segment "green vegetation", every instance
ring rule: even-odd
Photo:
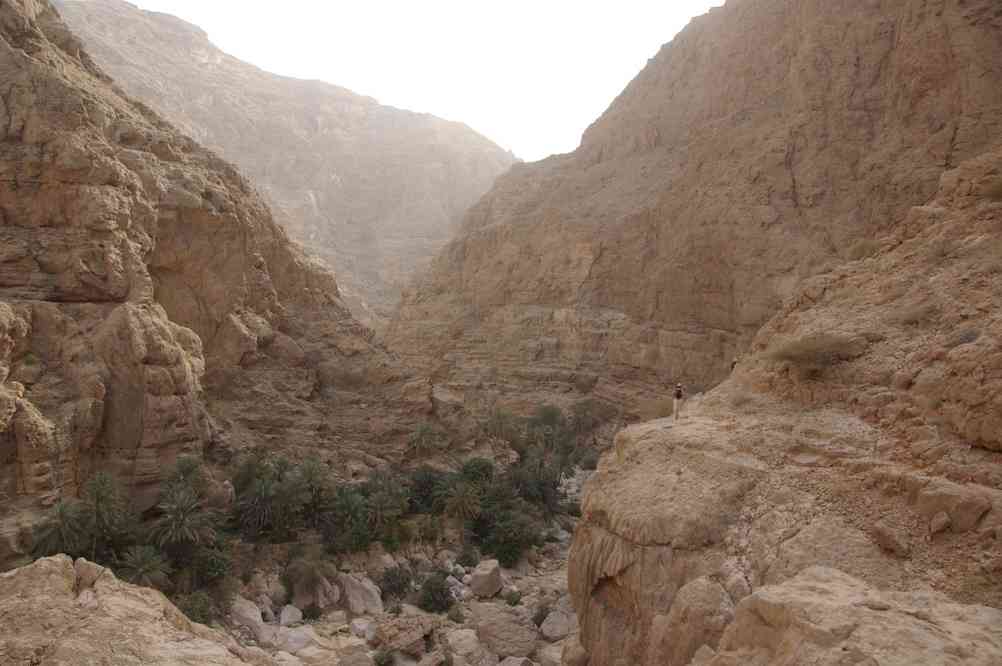
[[[436,572],[426,579],[422,585],[417,605],[423,610],[432,613],[445,613],[453,606],[454,600],[446,580],[447,574],[443,572]]]
[[[130,547],[122,558],[117,568],[118,576],[131,583],[164,590],[169,587],[169,577],[172,571],[172,567],[167,560],[156,547],[149,545],[138,545]]]
[[[412,580],[412,575],[408,569],[401,567],[393,567],[387,569],[382,575],[379,586],[381,590],[384,600],[398,599],[402,599],[409,593]]]

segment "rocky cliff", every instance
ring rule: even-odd
[[[278,663],[259,648],[245,648],[224,633],[190,621],[159,592],[121,582],[107,569],[81,559],[75,562],[62,555],[43,559],[17,570],[0,574],[0,618],[4,627],[0,640],[0,662],[8,666],[60,666],[72,664],[106,664],[110,666],[154,665],[159,666],[273,666]]]
[[[804,278],[826,272],[865,250],[860,242],[893,229],[911,208],[934,195],[941,173],[984,151],[1002,130],[1002,48],[996,2],[773,0],[733,0],[694,21],[660,52],[588,130],[574,153],[512,168],[467,215],[461,233],[436,259],[428,275],[407,293],[386,337],[392,348],[457,391],[497,393],[530,404],[581,391],[630,410],[669,377],[698,387],[713,385]]]
[[[347,303],[364,322],[379,324],[398,303],[400,289],[453,235],[463,214],[514,161],[511,155],[462,124],[381,105],[374,100],[323,82],[297,80],[270,74],[230,56],[215,47],[201,29],[169,15],[143,11],[121,0],[60,1],[59,11],[99,65],[131,95],[151,106],[185,133],[234,163],[264,194],[290,235],[334,266]]]
[[[110,470],[131,488],[138,509],[152,502],[162,473],[180,452],[267,444],[291,451],[318,451],[344,472],[400,450],[395,447],[432,409],[430,384],[403,372],[346,310],[330,272],[304,256],[273,220],[264,202],[234,168],[172,128],[149,109],[125,96],[92,62],[46,0],[17,0],[0,4],[0,499],[0,567],[30,546],[30,523],[61,495],[72,496],[95,469]]]
[[[662,420],[625,429],[590,484],[570,558],[570,584],[592,666],[619,664],[836,664],[852,653],[853,663],[996,663],[1002,638],[996,611],[981,607],[959,608],[956,603],[1002,606],[1002,466],[999,419],[1002,390],[1002,282],[999,278],[1002,236],[1002,149],[996,148],[942,173],[937,194],[910,212],[862,258],[805,282],[753,340],[751,351],[728,380],[708,394],[693,400],[678,423]],[[831,567],[843,573],[802,573],[811,566]]]

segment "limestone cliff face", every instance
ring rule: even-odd
[[[700,387],[714,384],[804,278],[827,271],[856,255],[858,241],[892,230],[912,207],[934,195],[941,172],[983,152],[1002,130],[1002,47],[996,2],[733,0],[697,19],[659,53],[590,129],[574,153],[512,168],[468,214],[460,236],[443,250],[428,274],[407,295],[386,336],[392,348],[454,388],[522,396],[537,402],[569,390],[590,390],[601,399],[631,408],[640,396],[669,377]]]
[[[231,447],[265,444],[319,452],[348,468],[394,452],[394,444],[432,409],[429,383],[403,373],[343,306],[332,273],[305,257],[274,222],[265,204],[235,169],[172,128],[144,106],[124,96],[92,62],[46,0],[17,0],[0,4],[0,501],[0,567],[27,549],[30,522],[61,495],[73,496],[95,469],[110,470],[131,488],[138,508],[152,503],[162,473],[181,451],[201,451],[206,445]]]
[[[513,162],[513,156],[462,124],[385,106],[345,89],[317,81],[302,81],[270,74],[230,56],[216,48],[201,29],[166,14],[143,11],[121,0],[66,1],[58,3],[60,12],[99,65],[129,93],[152,107],[188,135],[235,163],[265,195],[290,235],[333,265],[349,306],[366,323],[382,323],[398,303],[400,288],[452,237],[463,214]]]
[[[694,399],[680,422],[658,421],[623,430],[588,487],[569,565],[571,590],[592,664],[752,664],[839,663],[848,651],[856,654],[855,664],[895,655],[903,663],[920,663],[946,652],[971,663],[995,663],[1002,633],[997,624],[981,621],[988,609],[933,610],[928,597],[912,597],[902,606],[935,618],[936,637],[918,638],[897,613],[905,597],[886,598],[846,582],[837,575],[802,575],[808,566],[832,567],[878,589],[944,592],[955,602],[1002,607],[1002,462],[1001,458],[1002,330],[1000,326],[1002,222],[1002,149],[996,147],[943,173],[937,194],[869,248],[870,255],[807,281],[786,302],[755,339],[733,376],[706,396]],[[982,636],[967,645],[958,635]]]

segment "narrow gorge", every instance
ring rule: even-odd
[[[568,153],[525,164],[463,125],[391,108],[329,84],[276,77],[225,54],[195,25],[116,0],[0,0],[0,571],[0,664],[459,666],[997,666],[1002,660],[1002,9],[994,0],[731,0],[694,19],[655,55]],[[682,411],[672,415],[669,388],[678,381],[686,389]],[[127,529],[104,525],[118,501]]]

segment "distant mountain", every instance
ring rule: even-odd
[[[463,124],[381,105],[372,99],[327,83],[276,76],[228,55],[211,43],[204,30],[167,14],[145,11],[120,0],[67,1],[56,4],[64,19],[97,62],[127,93],[145,102],[193,138],[233,162],[261,189],[290,235],[333,265],[348,304],[365,323],[378,324],[398,302],[400,288],[451,238],[463,214],[515,160],[512,155]]]

